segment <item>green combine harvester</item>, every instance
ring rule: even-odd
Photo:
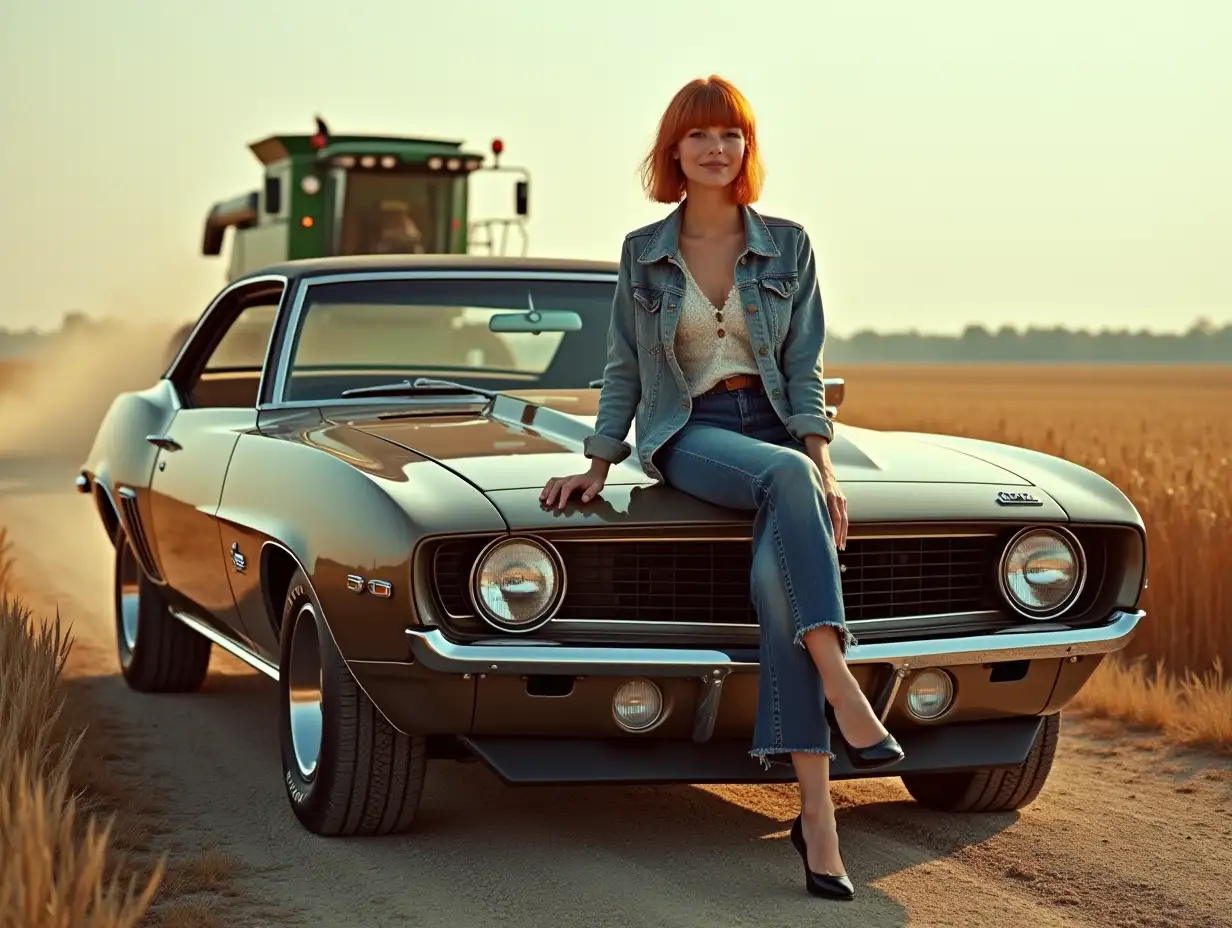
[[[464,151],[460,142],[425,138],[360,135],[334,136],[319,116],[312,135],[273,135],[248,146],[262,165],[264,176],[260,188],[212,206],[205,221],[201,252],[206,256],[221,256],[228,228],[233,230],[226,280],[288,260],[337,255],[396,253],[455,254],[482,253],[501,255],[509,253],[511,233],[516,235],[519,254],[527,253],[530,176],[525,168],[500,164],[504,146],[499,137],[491,142],[492,164],[487,166],[483,155]],[[513,216],[477,219],[470,218],[470,178],[485,171],[510,173],[516,176]],[[167,345],[167,361],[176,355],[195,322],[180,327]]]
[[[435,139],[357,135],[333,136],[319,116],[315,135],[273,135],[249,146],[265,170],[261,188],[213,206],[206,219],[202,247],[203,255],[220,256],[227,229],[234,229],[227,279],[285,260],[336,255],[395,253],[461,254],[477,251],[493,254],[507,254],[511,231],[518,234],[521,254],[526,254],[529,174],[524,168],[500,165],[503,144],[498,138],[492,142],[493,165],[485,166],[483,156],[463,150],[461,143]],[[481,170],[516,173],[514,216],[474,220],[469,217],[470,177]]]

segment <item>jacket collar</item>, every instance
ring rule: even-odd
[[[683,201],[658,225],[647,246],[637,260],[642,264],[651,264],[676,255],[679,248],[679,233],[684,207]],[[769,258],[781,256],[762,217],[749,206],[741,206],[746,235],[746,245],[740,257],[750,252]]]

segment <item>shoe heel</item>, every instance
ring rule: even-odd
[[[801,857],[805,872],[806,890],[811,894],[820,897],[844,901],[853,899],[855,894],[853,885],[846,874],[839,876],[815,873],[809,869],[807,858],[807,846],[803,837],[802,818],[798,815],[794,821],[790,833],[790,839]]]

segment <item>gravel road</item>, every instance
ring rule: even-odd
[[[76,672],[108,713],[134,735],[128,764],[171,799],[168,824],[183,842],[218,845],[244,863],[241,885],[247,896],[287,911],[290,924],[365,926],[663,926],[938,925],[1019,926],[1211,926],[1232,924],[1232,764],[1206,755],[1168,750],[1152,740],[1066,719],[1054,774],[1038,801],[1016,815],[948,816],[917,808],[895,778],[840,784],[836,788],[845,859],[857,886],[858,900],[843,905],[806,896],[799,862],[785,836],[798,799],[794,787],[508,788],[480,764],[430,766],[417,834],[391,839],[322,839],[303,831],[288,808],[280,780],[273,682],[215,650],[213,672],[199,695],[152,697],[127,691],[115,664],[110,602],[110,548],[86,498],[71,491],[74,459],[10,456],[0,460],[0,523],[10,531],[22,584],[39,610],[59,608],[77,638]]]

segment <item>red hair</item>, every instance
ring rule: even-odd
[[[730,187],[732,199],[741,205],[748,205],[759,198],[764,181],[764,170],[759,154],[753,110],[747,98],[730,82],[716,75],[691,81],[678,91],[661,117],[654,145],[643,161],[641,173],[644,188],[651,199],[661,203],[679,202],[684,197],[686,178],[673,152],[680,140],[692,129],[719,126],[739,127],[744,135],[746,147],[741,169]]]

